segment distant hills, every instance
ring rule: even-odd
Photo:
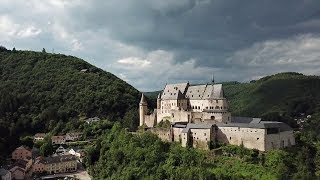
[[[128,127],[135,127],[138,125],[137,112],[140,95],[138,90],[112,74],[104,71],[78,58],[59,54],[53,54],[42,52],[7,50],[1,46],[0,51],[0,151],[10,139],[15,142],[19,135],[40,132],[45,132],[51,130],[56,127],[58,123],[63,124],[72,120],[76,120],[80,118],[93,117],[97,116],[103,119],[123,122]]]
[[[261,116],[269,114],[273,112],[278,112],[281,114],[286,114],[292,116],[299,116],[302,114],[313,114],[320,102],[320,80],[319,76],[306,76],[302,74],[289,72],[290,73],[281,73],[264,77],[256,81],[252,81],[249,83],[239,83],[235,82],[231,83],[224,83],[225,94],[229,101],[231,110],[235,115],[254,116]]]

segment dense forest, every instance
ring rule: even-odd
[[[8,50],[1,46],[0,51],[0,149],[1,155],[8,153],[20,143],[19,136],[32,135],[38,132],[49,132],[56,128],[55,132],[59,133],[59,128],[63,128],[66,123],[97,116],[102,119],[121,122],[127,127],[131,128],[138,127],[137,110],[140,96],[137,90],[122,80],[112,74],[95,67],[84,61],[75,57],[58,54],[51,54],[44,51],[40,52]]]
[[[301,134],[297,136],[297,146],[282,150],[275,150],[265,153],[260,152],[256,150],[250,150],[240,146],[225,145],[210,151],[191,148],[182,148],[180,144],[163,142],[156,136],[150,133],[134,134],[127,132],[119,123],[115,123],[111,129],[107,129],[103,135],[101,135],[94,145],[87,147],[87,155],[84,162],[90,173],[96,179],[197,179],[263,179],[267,180],[276,179],[317,179],[320,175],[320,143],[307,143]]]

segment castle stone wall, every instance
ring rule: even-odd
[[[190,141],[192,142],[192,146],[195,148],[205,149],[209,149],[209,147],[208,142],[213,141],[214,141],[214,134],[212,130],[210,129],[190,129]]]
[[[246,128],[234,127],[218,127],[217,131],[217,135],[216,137],[218,142],[235,145],[239,145],[243,144],[244,147],[251,149],[257,149],[261,151],[265,151],[265,129]]]
[[[152,113],[151,115],[145,115],[144,119],[145,123],[146,126],[149,127],[154,127],[156,123],[157,115],[156,113]]]
[[[173,141],[178,142],[182,142],[182,136],[181,135],[183,128],[177,128],[173,127],[172,129],[173,137]]]
[[[293,131],[283,131],[285,132],[281,132],[278,134],[268,134],[266,135],[265,146],[266,151],[274,149],[280,149],[289,146],[295,145],[295,139],[293,133]]]
[[[151,132],[156,135],[163,141],[172,142],[172,134],[171,129],[157,128],[153,128],[149,130]]]

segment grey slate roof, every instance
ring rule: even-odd
[[[231,117],[231,122],[234,123],[249,123],[255,119],[259,119],[262,120],[260,118],[256,118],[246,117]]]
[[[184,95],[186,90],[189,85],[188,83],[181,83],[179,84],[170,84],[166,85],[164,91],[162,93],[161,99],[168,100],[173,99],[171,100],[178,99],[182,99],[186,97]]]
[[[214,112],[218,113],[225,112],[230,112],[228,110],[222,109],[203,109],[203,112],[209,112],[216,113]]]
[[[71,161],[75,161],[78,159],[74,156],[72,155],[61,155],[63,156],[48,157],[45,158],[44,161],[46,164],[56,163],[63,162]]]
[[[223,98],[223,93],[222,84],[215,84],[213,85],[207,85],[207,87],[204,93],[204,97],[202,98],[207,99],[214,99]]]
[[[260,122],[244,123],[230,123],[226,124],[222,123],[217,123],[216,125],[219,127],[232,127],[249,128],[263,129],[272,128],[280,128],[280,130],[281,132],[286,131],[290,131],[293,129],[290,126],[282,122],[270,121],[258,121]]]
[[[141,101],[140,99],[140,104],[146,104],[147,102],[143,93],[142,92]]]
[[[182,130],[182,133],[186,133],[191,129],[208,129],[212,128],[213,124],[209,124],[201,123],[200,124],[188,123],[186,127]]]
[[[206,85],[198,85],[196,86],[190,86],[187,90],[186,97],[190,99],[203,99],[204,93],[206,89]]]
[[[161,99],[166,100],[170,100],[183,99],[187,98],[192,100],[209,99],[219,99],[223,98],[223,93],[222,84],[215,84],[195,85],[189,85],[189,83],[182,83],[178,84],[170,84],[166,85],[162,93],[161,98]]]

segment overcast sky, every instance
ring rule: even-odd
[[[314,0],[105,0],[0,0],[0,44],[9,48],[40,51],[43,47],[49,52],[62,53],[79,57],[94,65],[114,74],[123,79],[141,91],[161,90],[167,83],[179,82],[204,83],[209,82],[213,72],[217,81],[247,81],[279,72],[290,71],[319,75],[320,71],[320,0]]]

